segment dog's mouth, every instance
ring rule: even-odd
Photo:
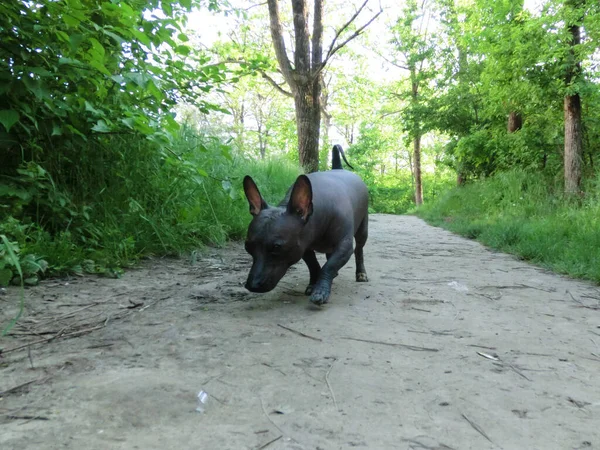
[[[245,287],[248,291],[256,293],[265,293],[270,291],[274,289],[275,286],[255,285],[252,284],[248,282],[245,285]]]
[[[261,281],[257,281],[248,279],[245,285],[245,287],[248,291],[256,293],[264,293],[268,292],[272,290],[277,286],[277,282],[273,283],[271,279]]]

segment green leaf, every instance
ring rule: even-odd
[[[49,92],[45,88],[43,84],[40,80],[31,79],[30,77],[26,76],[22,80],[27,89],[34,94],[37,99],[42,99],[49,96]]]
[[[2,268],[4,269],[0,269],[0,286],[8,286],[13,276],[12,270],[8,268]]]
[[[80,25],[80,20],[67,13],[65,13],[62,18],[63,18],[64,23],[69,27],[76,28]]]
[[[37,276],[33,276],[27,278],[23,281],[25,285],[30,286],[35,286],[39,283],[39,279]]]
[[[92,52],[91,53],[103,60],[105,55],[105,50],[104,48],[97,39],[91,37],[89,40],[91,44],[92,48]]]
[[[85,110],[97,116],[105,116],[104,112],[95,108],[93,105],[86,100],[85,103]]]
[[[187,42],[189,41],[189,37],[185,34],[183,33],[179,33],[177,37],[182,42]]]
[[[89,61],[89,66],[90,66],[96,69],[100,72],[110,77],[112,74],[108,70],[103,63],[97,60],[94,59]]]
[[[135,122],[133,118],[124,118],[120,120],[122,121],[121,122],[127,126],[128,128],[133,129],[134,127]]]
[[[110,37],[117,42],[117,44],[121,45],[125,43],[125,39],[122,38],[122,37],[115,33],[111,31],[104,29],[103,28],[103,33]]]
[[[18,112],[13,110],[0,110],[0,123],[3,125],[7,132],[9,132],[13,125],[18,122],[20,116]]]
[[[146,46],[149,47],[151,46],[151,40],[149,36],[135,28],[132,28],[131,32],[136,39]]]
[[[181,54],[179,55],[187,56],[190,54],[191,50],[188,46],[182,45],[180,45],[175,48],[176,53]]]
[[[98,120],[98,121],[92,128],[93,131],[104,133],[110,132],[111,130],[108,126],[104,120]]]
[[[59,64],[63,65],[64,64],[75,65],[79,66],[83,66],[84,64],[80,61],[76,59],[64,57],[60,57],[62,58],[59,58]]]
[[[167,0],[162,0],[161,2],[161,6],[162,10],[167,16],[171,17],[173,13],[172,9],[172,5],[171,1]]]
[[[62,127],[59,125],[55,123],[54,122],[51,135],[54,136],[59,136],[63,134]]]

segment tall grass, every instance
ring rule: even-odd
[[[452,189],[436,201],[417,210],[417,214],[429,222],[470,238],[476,239],[489,246],[511,253],[560,273],[600,282],[600,176],[588,182],[586,188],[587,196],[580,202],[565,199],[560,195],[560,186],[554,186],[541,175],[518,170],[513,170],[466,186]]]
[[[251,218],[242,187],[243,175],[253,176],[267,201],[279,202],[299,172],[296,166],[284,160],[254,161],[239,155],[231,155],[228,147],[217,140],[203,137],[186,128],[169,146],[159,146],[148,141],[129,137],[112,136],[79,149],[73,155],[28,165],[24,175],[5,190],[15,194],[8,199],[11,206],[8,217],[0,218],[0,232],[19,245],[21,258],[31,253],[45,260],[51,272],[100,272],[127,265],[147,255],[175,255],[191,251],[205,245],[220,245],[228,239],[242,237]]]

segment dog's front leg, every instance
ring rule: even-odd
[[[307,265],[309,270],[310,277],[309,284],[306,289],[305,292],[306,295],[310,295],[313,291],[314,286],[317,282],[319,275],[320,275],[321,267],[313,250],[306,250],[302,258]]]
[[[321,305],[327,303],[330,295],[332,280],[337,276],[338,272],[349,260],[353,253],[353,236],[349,232],[338,244],[334,250],[330,255],[327,261],[321,269],[318,279],[312,290],[310,301],[317,305]]]

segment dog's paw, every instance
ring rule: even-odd
[[[364,272],[360,273],[357,273],[356,276],[356,281],[359,282],[368,282],[368,278],[366,273]]]
[[[314,285],[312,284],[310,284],[306,287],[305,291],[305,295],[311,295],[313,291]]]
[[[319,306],[327,303],[329,299],[330,293],[330,287],[328,286],[317,285],[313,287],[311,296],[310,297],[310,301],[314,304]]]

